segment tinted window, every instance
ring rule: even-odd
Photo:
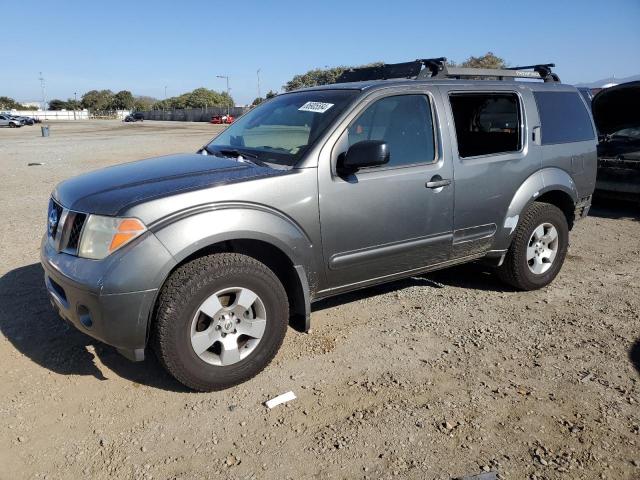
[[[511,93],[499,94],[495,93],[465,94],[450,94],[450,101],[453,114],[460,157],[468,157],[517,151],[521,150],[521,122],[518,95]]]
[[[435,158],[435,151],[432,116],[430,104],[428,98],[422,95],[403,95],[383,98],[375,102],[364,111],[348,128],[348,141],[350,146],[360,141],[369,140],[382,140],[388,144],[390,155],[389,165],[394,166],[428,162],[432,162]]]
[[[583,141],[594,139],[594,132],[589,114],[581,97],[577,92],[544,92],[540,91],[534,93],[541,121],[541,140],[543,145]]]

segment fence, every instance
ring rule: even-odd
[[[144,116],[144,120],[160,120],[175,121],[198,122],[209,122],[214,115],[223,115],[227,114],[227,107],[206,107],[204,108],[181,109],[175,110],[156,110],[141,112]],[[242,115],[249,109],[245,107],[232,107],[228,109],[229,113],[235,117]]]
[[[131,110],[107,110],[105,111],[95,111],[91,112],[90,119],[117,119],[122,120],[131,113]]]
[[[89,113],[87,110],[69,111],[65,110],[55,111],[29,110],[11,110],[9,114],[17,116],[26,116],[36,118],[40,120],[85,120],[89,119]]]

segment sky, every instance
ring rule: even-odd
[[[47,99],[68,99],[92,89],[130,90],[135,94],[158,98],[171,97],[199,87],[223,91],[227,84],[216,75],[229,75],[231,94],[239,105],[251,102],[258,94],[258,68],[262,96],[269,90],[279,91],[292,76],[317,67],[363,64],[378,61],[390,63],[442,56],[459,61],[491,51],[513,65],[554,62],[563,83],[589,82],[612,76],[621,77],[640,74],[640,0],[462,1],[395,0],[391,1],[332,0],[318,1],[163,1],[165,0],[2,2],[0,17],[3,32],[0,47],[0,94],[23,102],[41,100],[40,71],[45,79]]]

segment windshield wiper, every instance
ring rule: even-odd
[[[260,158],[255,154],[250,152],[246,152],[235,149],[220,149],[213,152],[216,153],[221,154],[227,156],[243,157],[247,157],[255,159],[256,159]]]
[[[209,146],[204,146],[205,150],[210,153],[214,155],[220,155],[228,157],[240,157],[246,160],[248,158],[253,159],[248,161],[262,167],[266,167],[270,166],[267,163],[260,160],[258,155],[251,152],[247,152],[236,149],[214,149],[216,150],[209,149]]]

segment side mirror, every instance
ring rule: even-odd
[[[389,148],[386,142],[378,140],[365,140],[356,143],[349,148],[348,151],[340,156],[338,164],[338,169],[346,173],[352,173],[364,167],[376,166],[388,163],[390,156]]]

